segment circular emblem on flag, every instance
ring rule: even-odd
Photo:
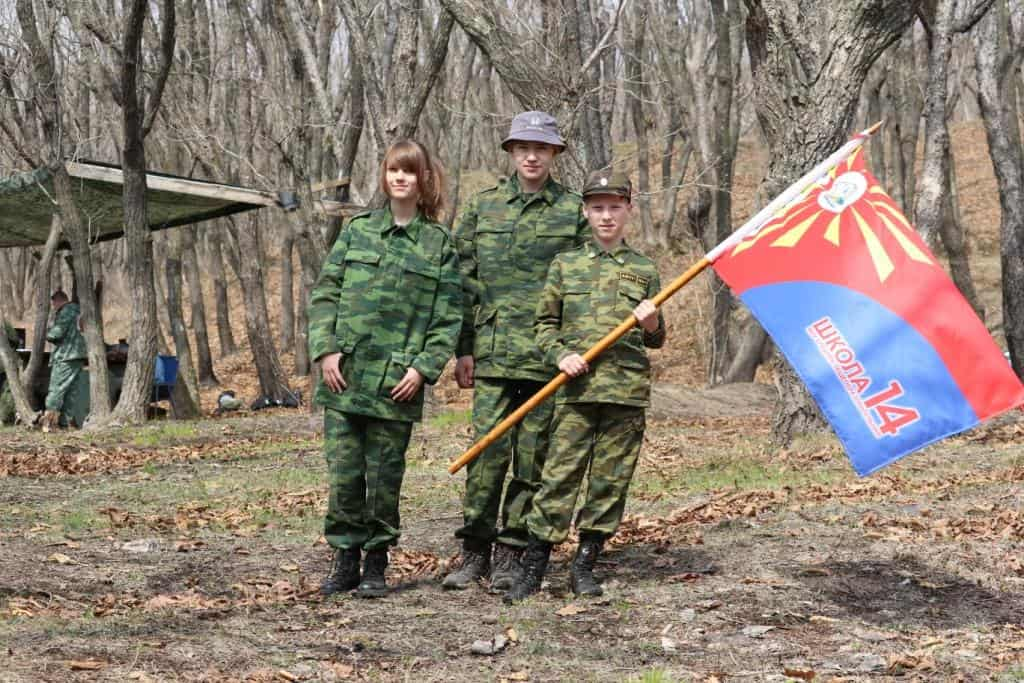
[[[818,203],[822,208],[835,213],[840,213],[861,198],[869,186],[866,179],[860,172],[852,171],[843,174],[836,179],[828,190],[821,192],[818,197]]]

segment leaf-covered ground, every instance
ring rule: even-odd
[[[306,412],[284,411],[189,423],[170,423],[106,434],[0,432],[0,681],[229,681],[449,681],[1004,680],[1024,680],[1024,510],[1019,489],[1024,476],[1024,420],[1019,412],[912,456],[870,478],[857,480],[831,437],[805,441],[782,453],[766,448],[768,423],[764,402],[735,396],[706,401],[715,411],[655,411],[623,528],[599,566],[607,594],[597,601],[574,601],[566,586],[571,543],[558,548],[544,594],[511,609],[481,587],[457,594],[442,591],[437,580],[458,554],[451,532],[459,522],[462,476],[449,477],[444,468],[469,441],[466,410],[450,410],[432,417],[414,436],[403,499],[404,539],[392,558],[393,593],[386,600],[320,599],[316,591],[330,555],[318,535],[326,490],[316,422]],[[475,640],[498,646],[495,655],[471,654]]]

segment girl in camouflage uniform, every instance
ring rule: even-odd
[[[355,215],[334,244],[312,292],[309,310],[309,341],[311,357],[321,362],[323,376],[314,400],[325,408],[324,449],[328,465],[330,490],[324,535],[335,551],[332,570],[320,588],[324,596],[356,588],[360,597],[383,597],[387,591],[384,574],[388,562],[387,551],[399,538],[399,498],[405,463],[405,454],[414,422],[421,420],[424,382],[434,383],[453,354],[461,322],[461,286],[455,246],[447,229],[436,222],[443,203],[444,172],[422,145],[409,139],[394,143],[387,151],[380,172],[380,187],[391,200],[386,208]],[[366,554],[360,574],[361,551]]]

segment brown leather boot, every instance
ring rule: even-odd
[[[360,584],[360,562],[361,552],[359,547],[344,549],[336,549],[334,554],[331,571],[321,585],[320,592],[324,597],[337,593],[352,590]]]
[[[503,599],[506,604],[515,604],[540,591],[549,560],[552,548],[552,544],[531,536],[527,547],[523,555],[523,570],[522,574],[513,586],[508,590]]]
[[[578,596],[595,597],[603,595],[603,590],[593,575],[593,571],[603,547],[603,538],[594,536],[581,536],[577,553],[570,567],[570,587],[573,593]]]

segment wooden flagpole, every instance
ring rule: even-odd
[[[656,308],[660,308],[662,304],[698,275],[720,255],[747,237],[755,233],[776,214],[801,195],[813,183],[859,148],[883,123],[878,122],[856,136],[835,152],[808,172],[695,264],[665,287],[651,300]],[[455,474],[524,417],[529,412],[554,393],[571,378],[561,371],[557,376],[515,411],[510,414],[447,467],[450,474]],[[588,364],[610,347],[637,324],[636,317],[630,316],[583,354],[583,358]]]

